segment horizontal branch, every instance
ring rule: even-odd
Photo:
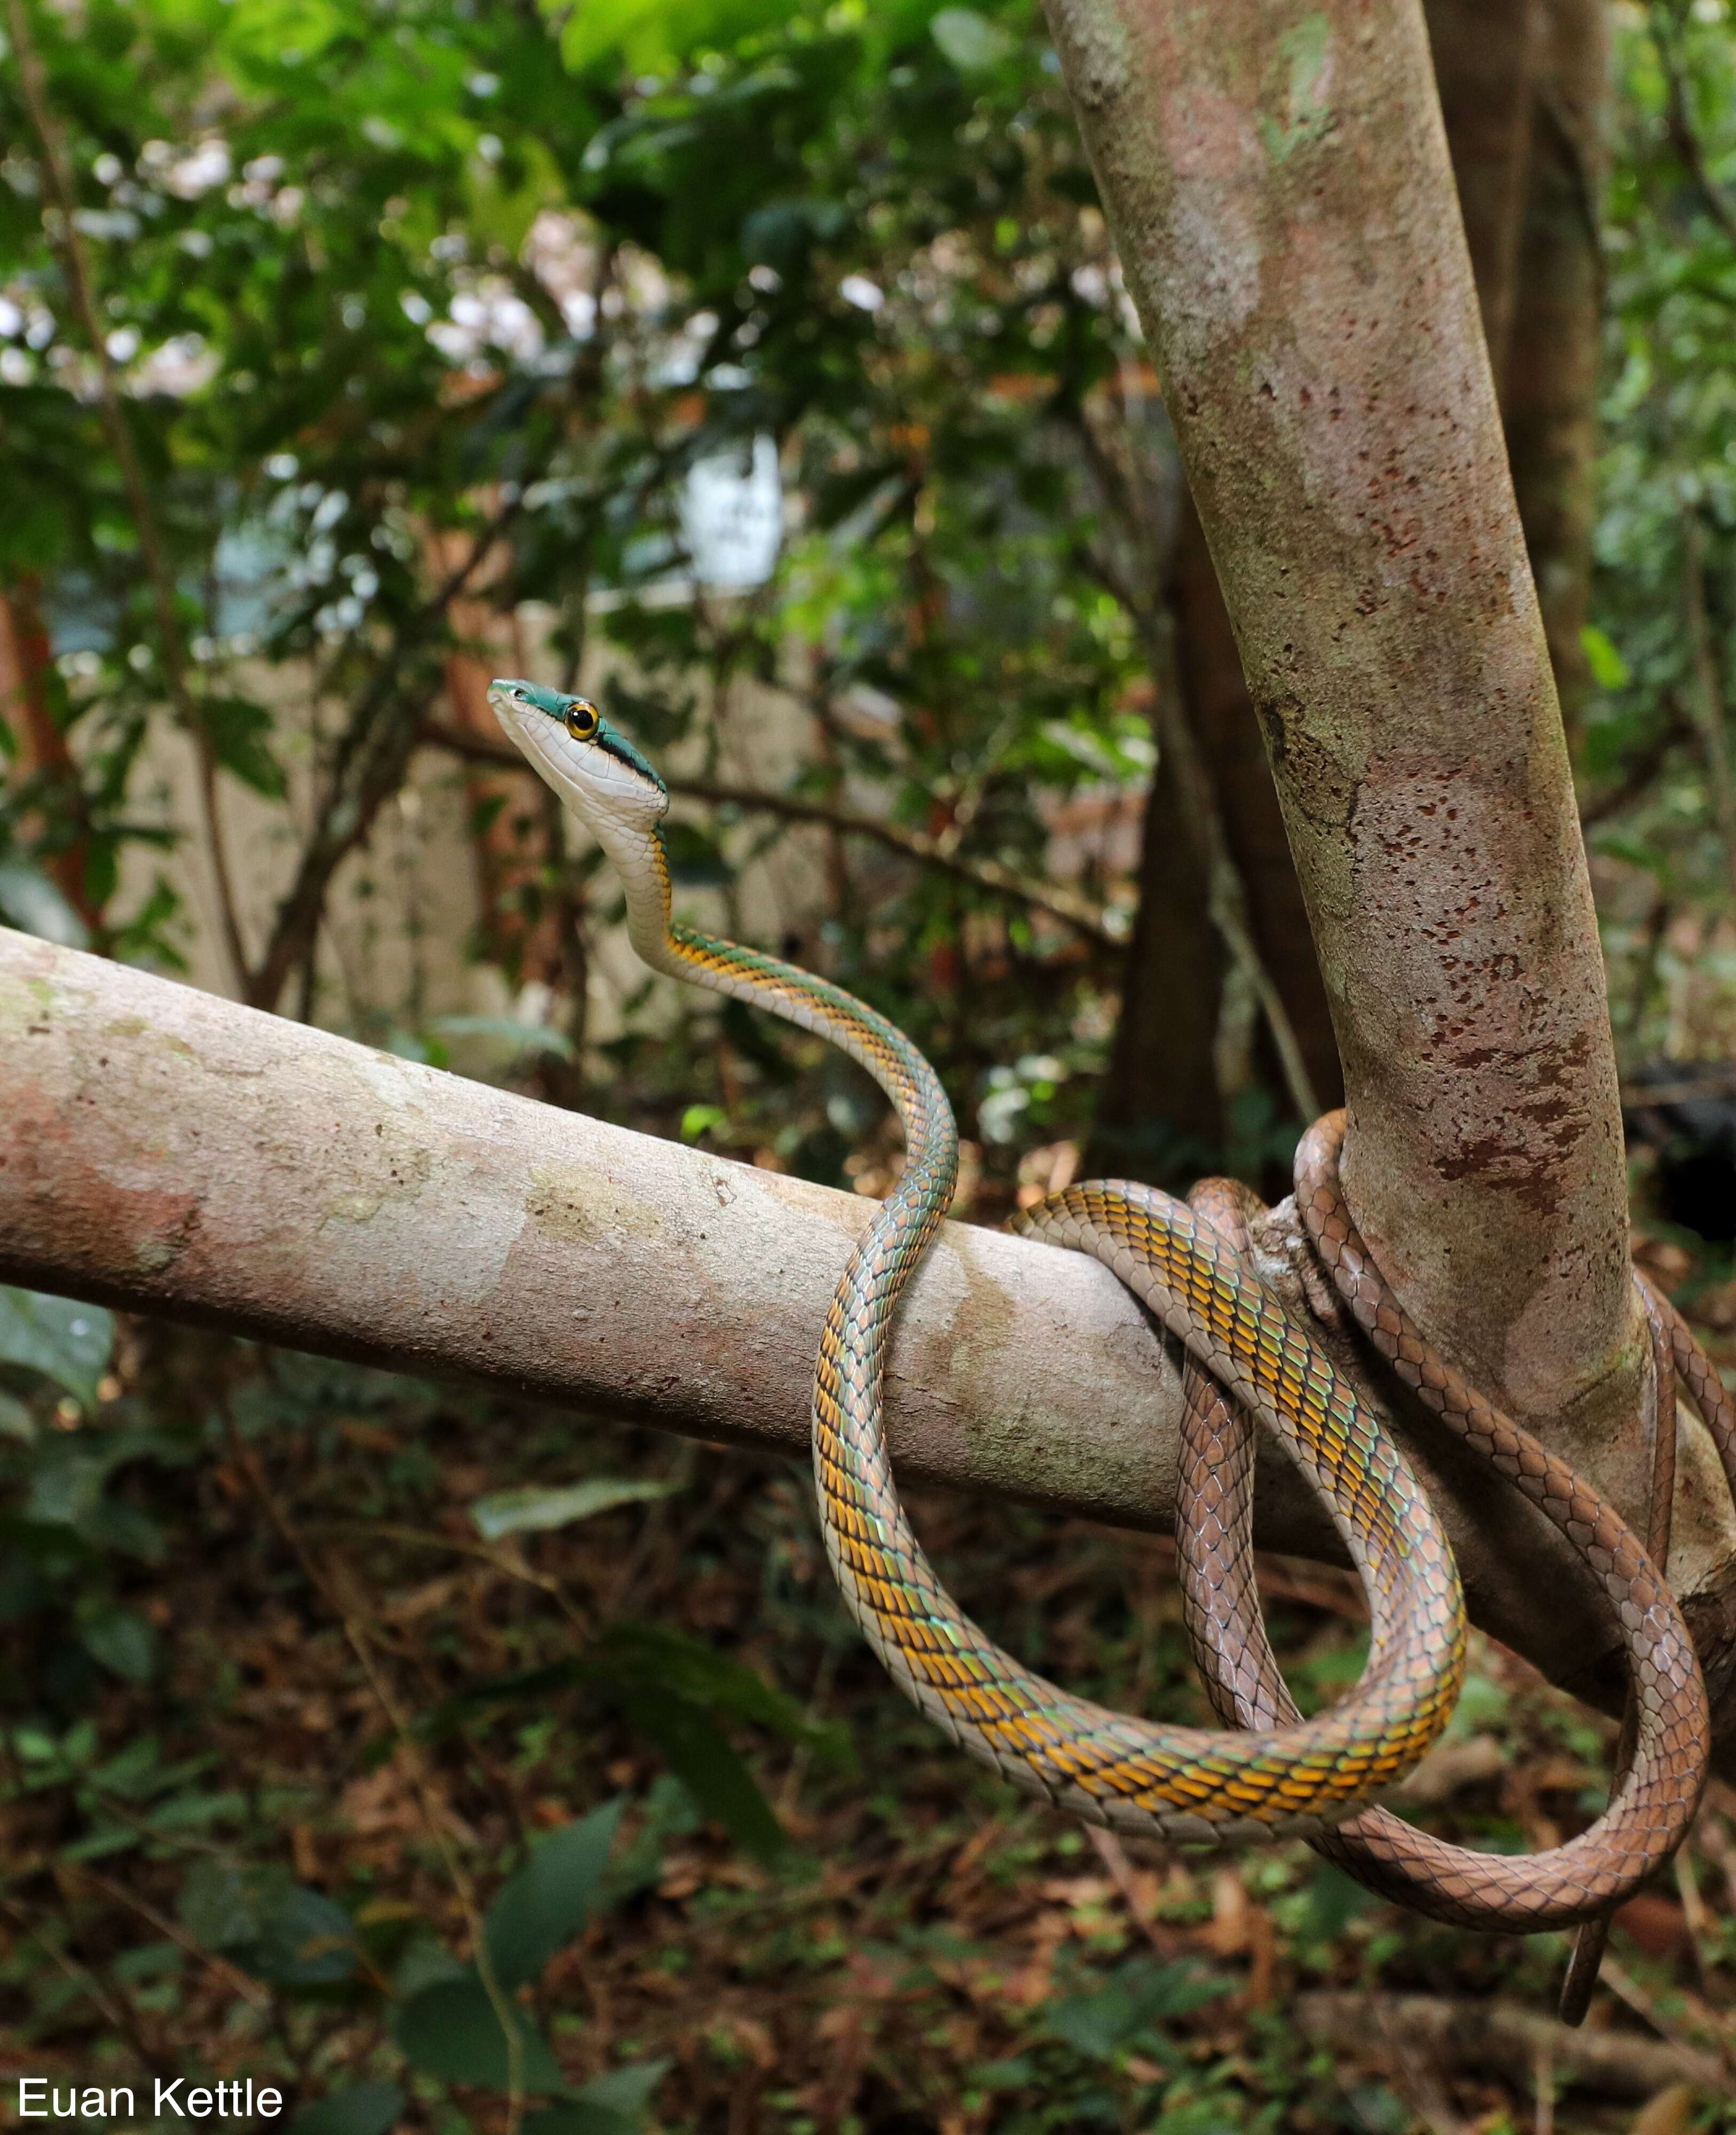
[[[430,1377],[478,1382],[578,1411],[805,1460],[810,1377],[826,1305],[869,1208],[863,1199],[549,1107],[128,968],[0,928],[0,1280]],[[1104,1267],[1081,1256],[976,1227],[948,1224],[918,1273],[897,1324],[887,1389],[887,1429],[900,1474],[1138,1528],[1173,1524],[1180,1395],[1176,1362],[1138,1305]],[[1604,1696],[1587,1671],[1613,1644],[1596,1595],[1551,1567],[1550,1531],[1498,1477],[1400,1421],[1400,1431],[1443,1508],[1476,1619],[1557,1679]],[[1707,1526],[1709,1455],[1685,1436],[1673,1572],[1715,1644],[1728,1548]],[[1266,1548],[1337,1558],[1335,1537],[1280,1453],[1262,1448],[1255,1531]],[[1284,1285],[1295,1228],[1279,1209],[1265,1228],[1268,1270]],[[1546,1576],[1553,1605],[1535,1605]]]
[[[0,927],[0,1279],[417,1374],[484,1383],[591,1414],[805,1458],[815,1351],[831,1292],[871,1205],[862,1199],[559,1110]],[[1082,1257],[984,1229],[950,1225],[926,1262],[902,1315],[888,1387],[889,1420],[902,1472],[1125,1523],[1163,1525],[1170,1517],[1179,1379],[1160,1341],[1112,1275]]]
[[[1126,926],[1119,914],[1061,886],[1027,875],[997,860],[964,854],[941,839],[876,817],[800,796],[671,775],[665,781],[671,795],[811,824],[864,840],[1000,898],[1043,912],[1090,941],[1118,950],[1125,946]],[[510,771],[526,771],[525,762],[509,742],[466,732],[443,722],[429,720],[422,728],[424,741],[466,759]]]

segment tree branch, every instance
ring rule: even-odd
[[[733,806],[866,839],[917,864],[950,875],[1003,900],[1010,900],[1045,913],[1095,943],[1119,949],[1124,945],[1124,923],[1116,924],[1120,916],[1059,885],[1030,878],[994,859],[963,854],[938,838],[881,819],[805,797],[708,780],[670,776],[665,782],[671,794],[718,806]],[[423,741],[470,761],[524,772],[524,759],[508,741],[471,733],[442,721],[424,720],[421,731]]]
[[[631,1421],[805,1462],[815,1345],[839,1271],[868,1213],[863,1200],[548,1107],[118,966],[0,930],[0,1279],[427,1377],[459,1379],[550,1402],[588,1418]],[[1001,1233],[952,1224],[923,1265],[897,1327],[887,1392],[888,1428],[901,1474],[1131,1527],[1172,1524],[1181,1392],[1173,1357],[1126,1291],[1095,1261]],[[1605,1610],[1597,1592],[1540,1556],[1538,1515],[1488,1467],[1401,1416],[1395,1428],[1443,1510],[1476,1620],[1580,1693],[1620,1703]],[[1736,1542],[1707,1520],[1717,1456],[1691,1423],[1683,1431],[1673,1576],[1703,1650],[1713,1659],[1730,1644],[1721,1578]],[[1285,1459],[1261,1450],[1255,1528],[1263,1547],[1337,1559],[1337,1538]],[[1301,1298],[1305,1246],[1287,1203],[1261,1226],[1262,1269],[1293,1301]]]
[[[280,902],[264,954],[248,980],[245,997],[251,1006],[274,1009],[293,973],[301,966],[315,938],[331,878],[345,859],[365,841],[380,809],[398,789],[419,736],[419,720],[408,713],[394,718],[394,700],[405,686],[402,665],[407,654],[438,625],[523,509],[522,491],[477,534],[467,555],[423,603],[402,619],[352,714],[336,753],[313,830],[303,849],[293,881]]]
[[[1380,2064],[1402,2045],[1447,2065],[1487,2070],[1523,2084],[1531,2081],[1540,2055],[1547,2055],[1563,2081],[1610,2096],[1641,2100],[1682,2082],[1723,2097],[1730,2094],[1729,2074],[1715,2055],[1624,2031],[1574,2029],[1501,2001],[1315,1992],[1299,1996],[1294,2012],[1303,2033],[1338,2052]]]

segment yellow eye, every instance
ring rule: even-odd
[[[599,723],[598,714],[594,705],[586,700],[578,700],[569,705],[564,715],[565,729],[573,738],[583,741],[591,739],[596,735]]]

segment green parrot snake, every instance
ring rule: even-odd
[[[830,1042],[871,1074],[897,1111],[906,1141],[905,1168],[852,1251],[820,1334],[811,1409],[813,1467],[826,1552],[846,1606],[901,1689],[965,1751],[1016,1784],[1091,1823],[1165,1840],[1214,1843],[1302,1834],[1383,1894],[1462,1924],[1529,1931],[1603,1917],[1673,1853],[1698,1807],[1710,1745],[1707,1697],[1690,1637],[1659,1570],[1613,1507],[1439,1359],[1401,1310],[1356,1230],[1337,1179],[1342,1115],[1319,1122],[1298,1151],[1298,1206],[1349,1314],[1403,1381],[1551,1518],[1588,1564],[1614,1609],[1631,1673],[1631,1744],[1605,1812],[1581,1835],[1533,1857],[1491,1855],[1452,1847],[1371,1805],[1424,1756],[1450,1719],[1463,1675],[1468,1634],[1457,1567],[1434,1510],[1380,1415],[1253,1270],[1222,1197],[1197,1209],[1141,1184],[1098,1181],[1066,1188],[1016,1218],[1016,1229],[1102,1260],[1185,1348],[1191,1366],[1178,1523],[1187,1622],[1224,1730],[1187,1729],[1115,1712],[1052,1685],[997,1646],[945,1591],[910,1526],[892,1474],[880,1411],[888,1336],[898,1300],[949,1208],[957,1168],[956,1128],[939,1078],[908,1038],[871,1008],[814,973],[675,922],[660,826],[669,796],[653,766],[583,698],[507,679],[491,685],[490,704],[529,763],[602,847],[624,887],[631,944],[650,969],[762,1009]],[[1246,1416],[1277,1435],[1331,1516],[1363,1581],[1372,1624],[1368,1662],[1356,1690],[1312,1719],[1297,1713],[1265,1644],[1251,1581],[1251,1446]],[[1661,1306],[1653,1317],[1668,1376],[1672,1355],[1734,1473],[1736,1431],[1721,1384],[1684,1327]]]

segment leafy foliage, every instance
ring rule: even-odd
[[[1634,888],[1618,899],[1606,897],[1608,940],[1617,961],[1617,1021],[1635,1055],[1664,1050],[1683,1058],[1728,1051],[1720,1028],[1728,993],[1714,968],[1690,994],[1666,942],[1673,917],[1726,913],[1733,883],[1724,739],[1736,682],[1736,399],[1728,354],[1736,285],[1736,133],[1731,128],[1736,52],[1724,15],[1661,1],[1646,13],[1618,22],[1624,134],[1605,210],[1607,366],[1593,627],[1585,646],[1596,688],[1583,742],[1587,772],[1607,782],[1637,759],[1651,767],[1625,808],[1597,834],[1593,846]]]

